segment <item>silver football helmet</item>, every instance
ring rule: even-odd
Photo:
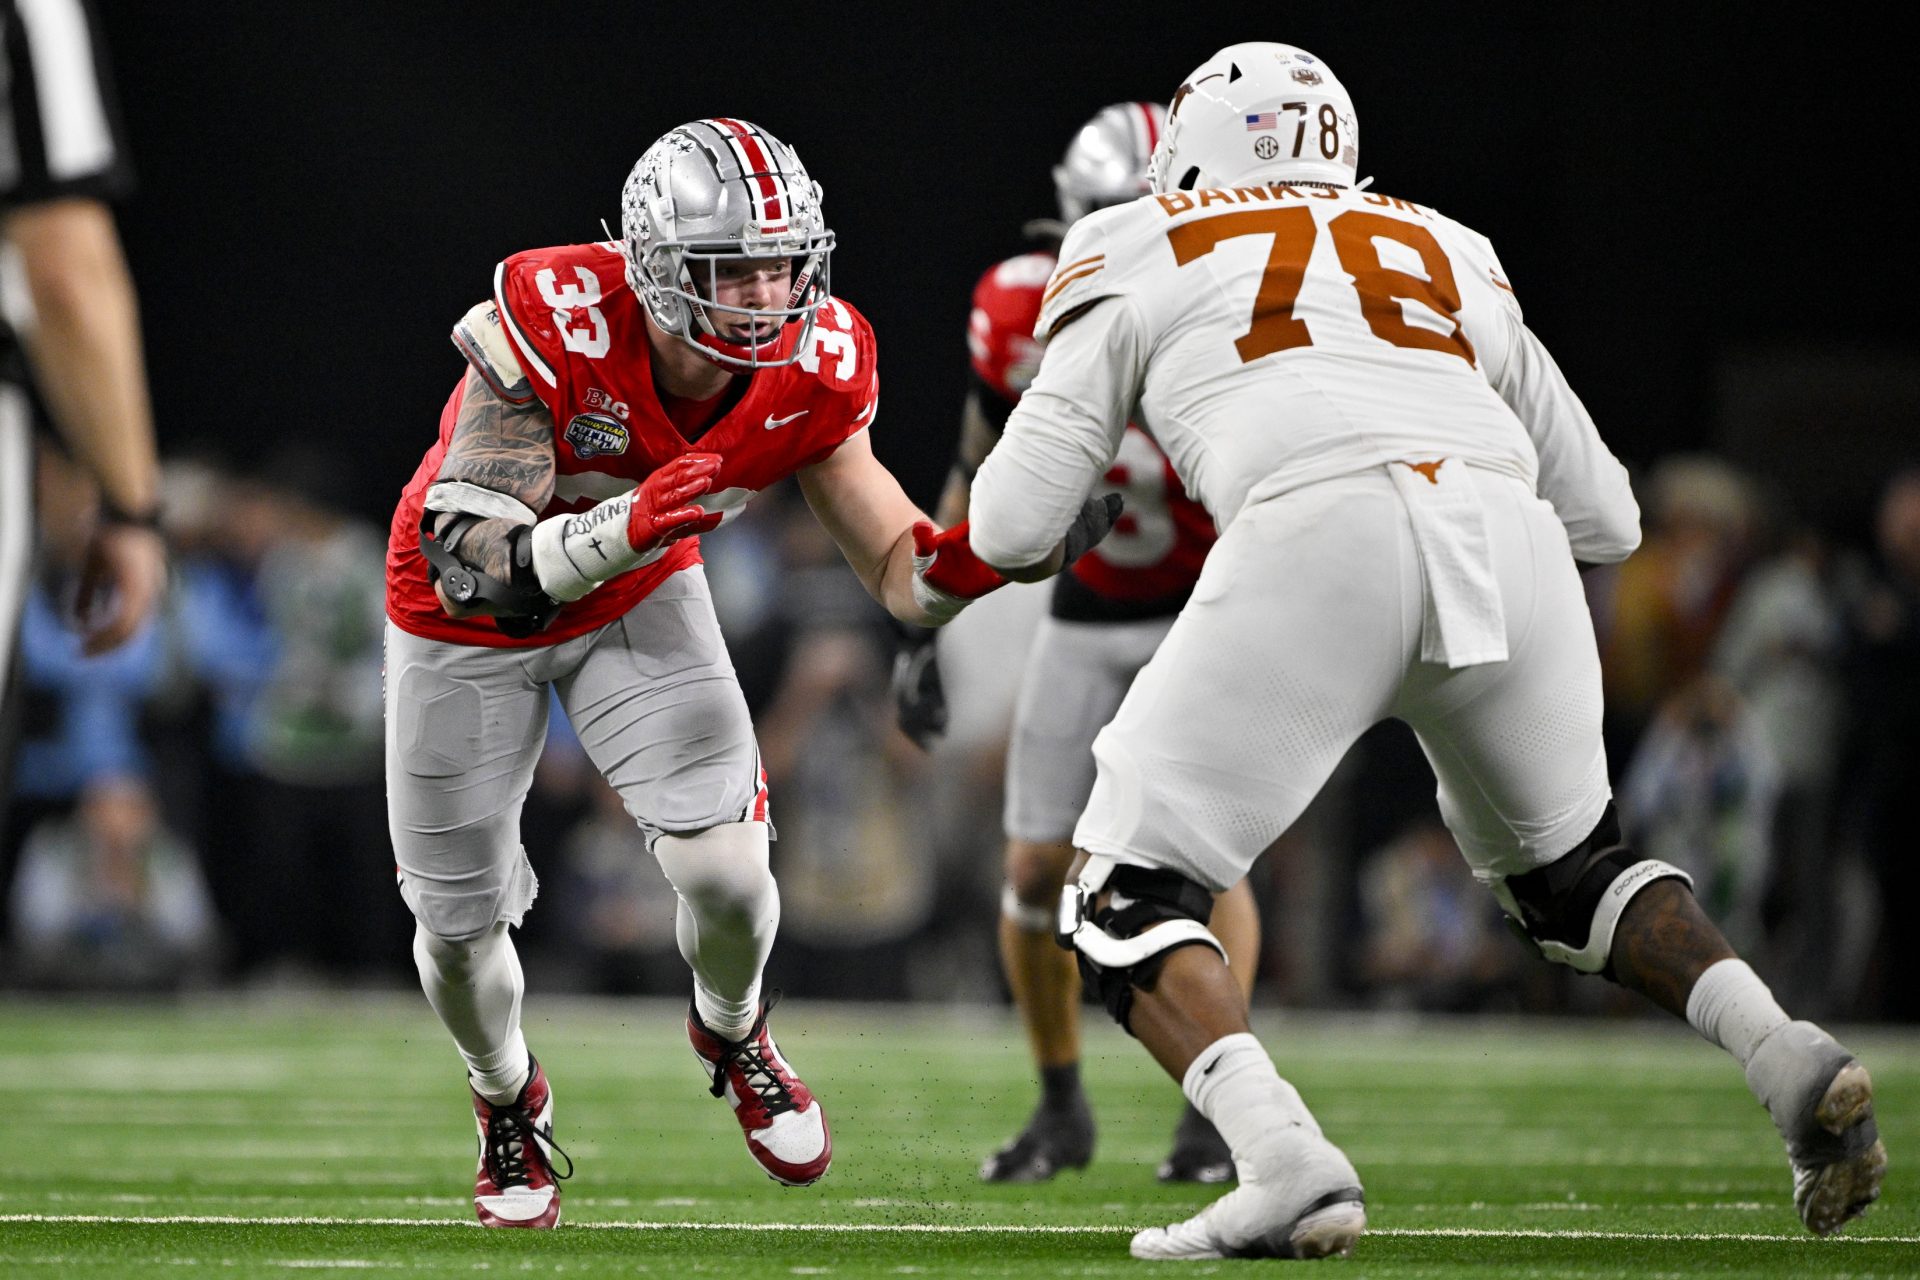
[[[1191,73],[1172,101],[1164,134],[1152,162],[1151,183],[1156,192],[1228,187],[1258,182],[1317,182],[1354,187],[1358,152],[1357,121],[1350,96],[1323,61],[1293,46],[1252,41],[1223,48]]]
[[[834,236],[823,220],[820,186],[810,178],[792,148],[757,126],[734,118],[691,121],[667,133],[646,150],[627,178],[622,193],[622,231],[629,283],[659,327],[726,367],[748,370],[790,364],[804,354],[818,310],[828,298]],[[719,304],[715,300],[719,263],[740,260],[787,261],[790,284],[784,306],[760,309]]]
[[[1079,129],[1053,174],[1062,222],[1069,225],[1096,209],[1129,201],[1148,193],[1148,164],[1166,124],[1166,109],[1156,103],[1130,102],[1108,105]]]

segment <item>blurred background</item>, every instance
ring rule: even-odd
[[[1920,389],[1911,218],[1896,193],[1916,108],[1904,52],[1843,11],[1748,5],[1737,16],[1668,6],[1176,6],[1129,18],[1064,4],[885,11],[622,5],[102,3],[137,188],[117,210],[142,305],[175,577],[164,616],[125,650],[84,661],[60,618],[97,495],[49,442],[39,458],[40,571],[21,639],[26,698],[1,858],[0,986],[62,991],[413,985],[409,919],[394,890],[381,787],[380,654],[385,526],[463,366],[447,331],[489,289],[494,262],[524,247],[596,239],[640,150],[677,122],[718,113],[752,118],[795,146],[825,190],[837,288],[875,323],[887,390],[873,445],[928,508],[950,461],[966,382],[968,294],[983,269],[1023,248],[1021,223],[1054,213],[1050,170],[1083,120],[1109,101],[1168,98],[1189,69],[1226,42],[1283,39],[1326,58],[1354,96],[1374,188],[1436,207],[1493,239],[1529,317],[1636,478],[1647,542],[1628,564],[1587,578],[1608,679],[1610,760],[1629,831],[1647,852],[1690,868],[1701,897],[1798,1016],[1916,1020],[1920,990],[1898,933],[1917,873],[1903,802],[1920,791]],[[1045,588],[1006,591],[966,614],[941,641],[955,725],[931,757],[896,733],[886,690],[892,633],[789,485],[705,542],[709,573],[772,776],[785,921],[771,972],[797,995],[980,1002],[1005,999],[996,961],[1001,756],[1024,644],[1045,607]],[[1258,1002],[1304,1006],[1621,1012],[1617,990],[1541,964],[1507,933],[1438,824],[1431,777],[1409,733],[1391,724],[1366,737],[1306,816],[1253,872],[1267,933]],[[524,825],[544,889],[520,947],[535,988],[679,994],[670,889],[558,717]]]

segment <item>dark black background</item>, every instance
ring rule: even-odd
[[[1020,248],[1019,224],[1054,208],[1049,171],[1080,122],[1107,101],[1167,97],[1219,45],[1250,38],[1294,42],[1327,60],[1352,93],[1361,123],[1361,170],[1382,190],[1433,205],[1493,238],[1528,313],[1619,452],[1636,463],[1712,442],[1716,371],[1727,351],[1809,341],[1866,351],[1911,350],[1916,328],[1908,178],[1914,73],[1906,44],[1835,9],[1805,6],[1328,4],[982,5],[909,11],[828,5],[107,3],[103,6],[140,185],[122,225],[140,287],[163,447],[215,442],[245,463],[288,441],[319,442],[339,463],[319,484],[382,520],[425,447],[460,363],[446,336],[452,321],[489,291],[492,263],[519,248],[598,238],[630,164],[653,138],[683,120],[718,113],[750,118],[792,143],[820,182],[839,243],[833,282],[875,322],[886,389],[875,445],[920,501],[931,502],[958,422],[968,290],[983,267]]]

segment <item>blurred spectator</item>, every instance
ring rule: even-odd
[[[210,740],[197,787],[196,828],[219,907],[236,940],[235,964],[241,973],[297,978],[316,967],[337,978],[398,975],[410,929],[394,889],[384,813],[380,681],[384,589],[382,539],[374,528],[342,514],[353,487],[343,460],[295,449],[275,456],[260,479],[190,471],[171,487],[184,498],[171,520],[180,552],[179,585],[171,621],[185,670],[203,691],[202,710],[175,723],[175,738],[203,730]]]
[[[1705,456],[1683,456],[1666,460],[1654,469],[1649,484],[1645,540],[1637,553],[1608,575],[1607,613],[1600,628],[1609,722],[1608,755],[1617,764],[1630,758],[1633,744],[1664,701],[1703,671],[1750,554],[1757,516],[1755,496],[1747,479],[1724,462]]]
[[[686,969],[675,942],[676,894],[614,789],[589,768],[585,780],[591,789],[592,805],[566,836],[550,862],[534,854],[537,866],[553,868],[542,894],[551,893],[569,925],[563,935],[548,940],[584,990],[608,994],[640,993],[681,996],[686,983]]]
[[[163,827],[149,790],[137,780],[121,777],[88,784],[70,816],[41,821],[27,838],[11,906],[17,979],[31,987],[61,989],[162,990],[211,977],[217,956],[218,936],[210,901],[192,851]]]
[[[1474,880],[1447,829],[1436,820],[1422,820],[1406,827],[1399,836],[1364,860],[1360,889],[1363,935],[1359,966],[1364,987],[1375,1003],[1391,1008],[1465,1010],[1485,1008],[1499,992],[1514,986],[1516,962],[1526,957],[1504,933],[1499,909],[1485,888]]]
[[[1620,791],[1623,828],[1639,853],[1680,867],[1692,876],[1695,897],[1738,951],[1755,952],[1761,939],[1760,906],[1771,869],[1773,824],[1780,786],[1780,770],[1758,722],[1729,684],[1704,676],[1669,698],[1640,742]]]
[[[1882,916],[1864,1012],[1877,1012],[1904,1020],[1920,1020],[1920,987],[1910,980],[1912,962],[1904,931],[1904,908],[1920,898],[1920,859],[1915,858],[1914,798],[1920,795],[1920,467],[1895,473],[1883,493],[1876,524],[1878,572],[1852,609],[1848,695],[1852,734],[1842,775],[1846,782],[1843,809],[1851,819],[1854,834],[1878,884]]]
[[[1738,693],[1777,766],[1778,795],[1773,830],[1773,872],[1762,903],[1760,924],[1767,936],[1756,961],[1770,971],[1772,986],[1815,1015],[1833,1012],[1839,902],[1836,890],[1851,860],[1832,837],[1832,798],[1846,714],[1840,579],[1844,568],[1826,542],[1811,530],[1800,530],[1780,553],[1754,568],[1737,594],[1712,656],[1712,671]]]
[[[256,501],[271,510],[272,530],[258,568],[258,597],[278,647],[249,712],[245,748],[247,760],[261,780],[254,796],[253,854],[260,872],[275,882],[280,954],[318,965],[334,976],[371,977],[407,969],[411,920],[395,889],[385,813],[381,679],[385,609],[384,532],[342,513],[353,496],[343,460],[303,449],[276,456],[260,484]]]
[[[190,853],[162,828],[148,785],[149,759],[139,739],[140,708],[159,671],[160,645],[152,626],[141,627],[128,645],[96,657],[85,656],[85,639],[65,624],[56,600],[71,586],[87,554],[98,490],[85,472],[51,448],[43,448],[38,469],[38,498],[43,550],[41,574],[27,598],[20,647],[25,722],[0,867],[19,871],[0,880],[9,887],[7,919],[14,938],[14,975],[25,982],[126,987],[169,986],[210,962],[215,941],[202,884]]]

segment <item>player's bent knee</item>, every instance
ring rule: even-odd
[[[1611,979],[1610,954],[1614,933],[1628,904],[1641,890],[1662,879],[1677,879],[1691,889],[1692,879],[1686,872],[1665,862],[1641,857],[1623,842],[1616,810],[1610,801],[1595,829],[1576,847],[1553,862],[1518,876],[1508,876],[1492,887],[1503,909],[1547,960],[1587,973],[1599,973]]]
[[[1111,1017],[1131,1035],[1130,1018],[1134,990],[1152,991],[1168,954],[1187,945],[1208,945],[1226,962],[1226,949],[1206,926],[1213,907],[1213,890],[1175,871],[1119,864],[1104,856],[1089,857],[1077,881],[1062,890],[1058,930],[1059,943],[1076,951],[1083,981],[1098,992]]]
[[[661,834],[654,844],[654,855],[678,894],[704,911],[751,910],[774,891],[767,824],[752,821],[723,824],[695,832]]]
[[[417,923],[414,941],[415,964],[424,971],[430,969],[444,981],[462,982],[483,966],[506,931],[505,923],[497,923],[471,936],[457,939],[444,937],[433,932],[423,923]]]
[[[1038,911],[1043,919],[1040,927],[1051,929],[1062,888],[1075,854],[1069,843],[1041,843],[1011,838],[1008,843],[1005,858],[1007,895],[1023,909],[1023,913]]]

